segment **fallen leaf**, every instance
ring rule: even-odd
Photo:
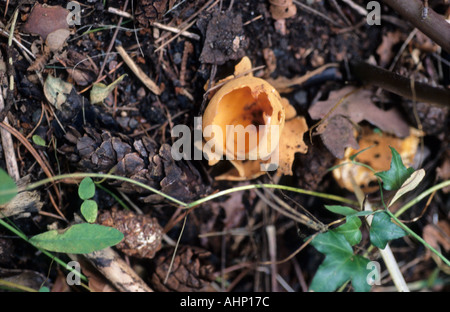
[[[59,78],[56,78],[49,74],[44,84],[44,93],[48,101],[58,109],[59,109],[62,104],[66,102],[67,96],[71,91],[73,86],[71,84],[64,81]]]
[[[62,55],[62,59],[67,65],[66,69],[68,73],[73,79],[77,85],[82,86],[86,86],[94,81],[98,73],[98,69],[94,62],[90,58],[87,54],[82,54],[74,50],[69,48],[66,55]]]
[[[117,85],[125,78],[126,74],[124,74],[121,76],[109,85],[106,85],[102,83],[95,83],[92,88],[90,94],[90,100],[91,104],[95,104],[102,103],[104,99],[108,96]]]
[[[426,242],[430,244],[433,248],[438,249],[438,245],[442,246],[446,252],[450,252],[450,223],[446,220],[442,220],[435,224],[430,224],[426,225],[423,231],[423,237]]]
[[[300,153],[304,154],[308,152],[308,148],[303,139],[304,134],[308,129],[305,118],[299,116],[290,120],[286,120],[285,126],[281,135],[279,143],[279,166],[277,172],[278,175],[293,175],[292,168],[296,153]]]
[[[350,147],[354,149],[358,149],[359,147],[354,135],[354,125],[346,118],[340,115],[336,115],[330,118],[329,118],[327,123],[320,124],[318,128],[318,131],[324,144],[333,155],[338,158],[342,159],[344,156],[345,148]],[[327,131],[326,128],[328,127],[332,130]]]
[[[48,47],[51,52],[56,52],[60,50],[64,45],[67,39],[70,35],[70,30],[62,28],[49,33],[45,41],[46,46]]]
[[[45,4],[36,3],[31,12],[27,20],[22,29],[23,32],[32,34],[36,34],[41,36],[43,40],[46,40],[48,35],[53,32],[59,29],[69,29],[69,24],[67,23],[67,19],[69,12],[68,10],[60,6],[49,6]]]
[[[328,124],[331,118],[338,115],[348,117],[353,123],[357,124],[365,120],[381,129],[382,131],[390,133],[400,138],[405,137],[409,135],[409,127],[396,109],[392,109],[385,111],[377,107],[370,99],[372,93],[368,90],[362,90],[356,91],[353,86],[348,86],[336,91],[331,91],[328,100],[319,101],[312,105],[308,111],[312,119],[319,119],[327,117],[322,123],[322,127],[317,130],[316,134],[321,134],[322,138],[330,136],[334,139],[329,139],[325,138],[324,143],[328,148],[325,142],[337,141],[336,133],[349,126],[343,124],[345,119],[337,119],[332,123]],[[354,142],[340,138],[339,141],[344,144],[343,148],[354,146]],[[334,145],[329,150],[336,153],[335,157],[342,158],[342,149],[336,149]],[[330,112],[341,99],[343,101],[331,112]],[[348,133],[344,136],[348,139]]]
[[[405,181],[401,187],[396,193],[394,197],[391,201],[389,205],[389,207],[402,196],[408,192],[412,191],[413,189],[417,187],[420,182],[421,182],[425,175],[425,171],[423,168],[412,173],[410,177]]]
[[[379,64],[382,68],[383,67],[387,66],[391,61],[395,53],[393,47],[400,42],[403,33],[398,30],[393,32],[389,31],[385,34],[382,37],[382,41],[376,52],[379,56]]]

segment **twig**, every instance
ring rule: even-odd
[[[119,20],[118,25],[114,33],[109,46],[108,47],[105,58],[98,75],[97,80],[101,77],[107,62],[109,57],[109,53],[110,53],[113,47],[120,28],[120,26],[123,20],[123,16],[120,16]],[[124,6],[124,12],[127,8],[128,4],[128,0],[126,0]]]
[[[130,68],[133,72],[149,90],[153,92],[154,94],[158,95],[162,94],[160,89],[153,80],[152,80],[144,73],[140,67],[139,68],[127,53],[126,53],[125,49],[121,46],[116,46],[116,49],[122,58],[125,62]]]
[[[195,24],[196,20],[191,21],[188,25],[181,29],[180,29],[178,33],[176,34],[171,38],[167,41],[165,42],[159,47],[154,51],[155,53],[159,51],[165,47],[167,45],[177,38],[184,32]]]
[[[419,29],[415,28],[410,33],[404,42],[394,58],[394,59],[389,68],[389,71],[392,71],[394,68],[398,60],[406,47],[414,37],[417,34],[418,30]]]
[[[12,39],[14,43],[24,51],[30,55],[33,59],[36,59],[36,56],[26,47],[18,40],[14,37]],[[2,29],[0,29],[0,34],[4,35],[5,37],[9,37],[9,32]]]
[[[343,12],[340,7],[336,1],[337,0],[330,0],[331,3],[337,11],[340,16],[348,26],[352,26],[352,24]]]
[[[137,274],[112,248],[107,248],[102,250],[93,252],[85,255],[86,258],[120,291],[129,292],[154,292]]]
[[[157,22],[153,22],[151,25],[159,28],[165,30],[181,35],[194,40],[200,40],[200,36],[196,34],[186,31],[182,31],[179,29],[178,28],[162,24]]]
[[[398,266],[397,262],[388,243],[384,249],[379,248],[380,254],[382,257],[395,285],[400,292],[409,292],[408,287]],[[367,198],[364,198],[365,196],[363,192],[359,186],[356,182],[353,176],[350,176],[353,187],[358,201],[362,209],[366,211],[373,211],[371,204]],[[374,215],[370,215],[365,218],[369,226],[370,226]]]
[[[52,179],[54,189],[59,199],[61,196],[59,190],[53,180],[53,175],[47,162],[38,154],[36,150],[21,133],[14,128],[9,125],[4,123],[5,122],[0,122],[0,127],[8,131],[25,146],[39,164],[44,172],[51,181]],[[55,208],[60,216],[66,220],[67,220],[56,205]]]
[[[365,8],[359,5],[354,3],[352,0],[342,0],[343,2],[347,4],[361,15],[363,16],[367,16],[368,12]]]
[[[2,128],[0,131],[3,149],[5,156],[5,160],[8,173],[13,180],[17,182],[20,178],[19,170],[18,168],[16,156],[14,151],[14,147],[11,134],[9,132]],[[1,84],[0,85],[0,111],[5,108],[2,89]],[[9,117],[5,117],[4,123],[9,125],[8,118]],[[0,81],[2,81],[4,77],[0,77]]]
[[[292,2],[300,7],[304,10],[314,14],[320,17],[333,25],[337,27],[341,27],[343,26],[339,24],[324,14],[299,1],[295,0]]]
[[[129,13],[113,7],[109,7],[107,12],[118,15],[122,17],[133,19],[133,16]]]
[[[277,292],[278,289],[277,284],[277,273],[276,252],[276,233],[275,226],[273,225],[269,225],[266,227],[266,231],[268,239],[269,251],[269,255],[271,263],[271,287],[273,292]]]
[[[410,291],[399,268],[398,264],[392,252],[388,243],[384,249],[379,249],[380,254],[383,259],[395,285],[400,292],[408,292]],[[364,210],[369,211],[373,211],[370,203],[367,199],[364,204]],[[369,215],[366,219],[370,227],[374,215]]]
[[[371,65],[365,62],[357,60],[349,61],[350,71],[358,80],[382,88],[388,91],[412,100],[413,98],[413,92],[411,88],[411,83],[410,79],[376,66]],[[415,100],[428,103],[435,104],[446,107],[450,106],[449,97],[450,99],[450,90],[442,88],[434,87],[428,84],[415,81],[414,85],[415,87]]]
[[[440,15],[430,8],[428,9],[428,13],[425,19],[422,18],[423,6],[422,2],[418,0],[382,0],[387,4],[425,34],[439,45],[445,50],[450,53],[450,24]]]
[[[14,98],[13,94],[14,90],[14,74],[13,57],[12,59],[13,51],[12,45],[14,30],[18,15],[19,8],[16,8],[11,25],[8,41],[7,52],[7,57],[6,68],[9,81],[8,82],[8,87],[7,92],[6,103],[2,111],[0,111],[0,121],[3,121],[7,115],[7,114],[11,107],[14,102]]]

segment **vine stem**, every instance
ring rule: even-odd
[[[351,205],[358,205],[355,201],[347,198],[330,194],[312,191],[288,186],[272,184],[253,184],[236,187],[221,191],[190,203],[186,203],[164,193],[156,189],[138,181],[128,178],[110,174],[94,173],[73,173],[69,174],[64,174],[55,176],[51,178],[47,178],[28,185],[26,189],[31,190],[50,182],[54,182],[58,180],[84,178],[89,177],[94,178],[118,180],[131,183],[157,194],[169,200],[185,209],[189,209],[204,203],[210,200],[236,192],[254,189],[265,188],[274,189],[278,189],[319,197],[344,203]]]
[[[426,247],[434,253],[441,259],[449,266],[450,266],[450,261],[446,258],[443,255],[430,245],[423,239],[408,227],[401,222],[393,213],[388,210],[385,210],[388,214],[401,228],[420,242]]]
[[[84,281],[87,282],[88,280],[86,276],[85,276],[75,269],[69,266],[63,261],[49,252],[45,250],[41,249],[33,244],[33,243],[29,241],[28,237],[20,231],[15,228],[6,222],[1,218],[0,219],[0,225],[1,225],[18,236],[32,245],[39,250],[44,254],[59,264],[66,269],[79,277]]]

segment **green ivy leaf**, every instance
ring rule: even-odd
[[[81,206],[80,210],[83,216],[86,220],[86,221],[90,223],[94,223],[97,217],[98,211],[98,206],[95,200],[84,200]]]
[[[83,179],[80,184],[78,190],[79,197],[84,200],[86,200],[92,198],[95,194],[95,184],[91,178],[89,177],[87,177]]]
[[[333,230],[337,233],[344,235],[344,236],[349,243],[353,246],[357,244],[361,241],[362,235],[360,230],[359,229],[361,225],[361,220],[356,216],[347,216],[346,219],[346,223],[340,226]]]
[[[334,213],[346,216],[353,215],[357,213],[358,211],[352,208],[346,206],[336,205],[325,205],[325,208],[330,211]]]
[[[411,175],[414,171],[414,169],[410,167],[411,168],[406,168],[403,163],[400,155],[394,148],[390,147],[392,155],[391,163],[390,168],[388,171],[379,172],[375,174],[377,176],[382,179],[383,183],[383,188],[388,191],[392,190],[399,189],[402,185]]]
[[[37,247],[50,251],[76,254],[84,254],[103,249],[118,244],[123,238],[123,234],[115,228],[104,226],[97,224],[82,223],[80,224],[76,224],[64,230],[53,230],[42,233],[32,237],[29,241]]]
[[[364,216],[372,214],[374,212],[368,211],[359,211],[352,208],[346,206],[334,205],[325,205],[325,208],[330,211],[334,213],[346,216]]]
[[[392,222],[390,216],[385,212],[380,212],[374,214],[370,228],[370,239],[373,245],[383,250],[386,246],[388,241],[402,237],[407,234],[401,227],[396,224]]]
[[[17,187],[13,179],[9,176],[7,172],[0,168],[0,205],[6,204],[16,196],[18,192]]]
[[[366,281],[369,271],[367,268],[368,259],[358,255],[354,255],[352,247],[343,234],[331,231],[317,235],[311,243],[318,251],[325,254],[325,258],[319,267],[310,286],[311,290],[318,292],[327,292],[334,291],[340,286],[348,280],[351,280],[354,290],[360,292],[366,292],[370,290],[371,286]]]

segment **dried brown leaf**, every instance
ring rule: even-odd
[[[36,3],[34,7],[22,29],[23,32],[27,33],[36,34],[41,36],[43,40],[46,40],[48,35],[53,32],[59,29],[68,29],[69,27],[67,19],[69,12],[68,10],[60,6],[49,6],[45,4]]]
[[[347,147],[351,147],[354,149],[358,149],[359,147],[353,133],[354,127],[352,123],[346,118],[340,115],[336,115],[330,118],[329,118],[327,123],[320,124],[317,131],[321,133],[321,138],[324,144],[334,156],[340,159],[344,157],[345,150]]]
[[[398,31],[392,32],[388,32],[384,35],[382,37],[382,41],[376,52],[379,56],[379,66],[384,67],[390,63],[394,55],[394,52],[393,47],[398,43],[399,43],[402,37],[402,32]]]
[[[326,144],[337,140],[337,133],[342,132],[343,138],[339,138],[339,142],[344,144],[344,148],[354,146],[354,141],[350,139],[349,134],[341,131],[344,129],[349,129],[348,121],[344,118],[334,119],[335,116],[342,116],[346,117],[352,122],[357,124],[365,120],[376,126],[385,132],[393,134],[399,138],[403,138],[409,135],[409,127],[400,114],[395,108],[385,111],[377,107],[370,98],[372,93],[368,90],[363,90],[355,91],[355,88],[350,85],[339,90],[331,92],[327,100],[316,102],[308,111],[312,119],[319,119],[327,117],[322,123],[317,133],[322,135],[324,139],[324,143],[338,158],[342,158],[342,149]],[[343,101],[333,110],[336,104],[343,99]],[[328,136],[334,136],[329,139]]]

